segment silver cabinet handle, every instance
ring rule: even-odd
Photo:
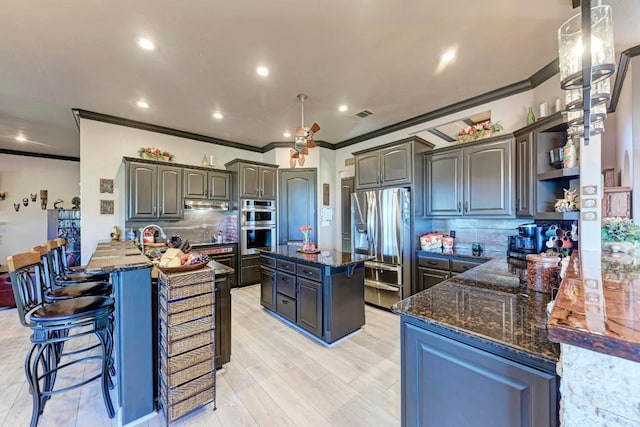
[[[458,202],[457,209],[458,212],[461,212],[461,202]]]
[[[465,201],[464,204],[464,211],[465,213],[468,212],[468,201]]]

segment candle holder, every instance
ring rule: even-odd
[[[29,198],[25,197],[22,200],[22,202],[25,207],[28,206],[29,202]]]
[[[7,193],[5,191],[1,191],[3,192],[0,192],[0,200],[5,200]]]
[[[33,194],[34,193],[30,194],[31,200],[33,202],[35,202],[37,199],[37,193]]]

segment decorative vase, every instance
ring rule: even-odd
[[[531,124],[535,123],[536,119],[534,114],[532,106],[530,106],[528,110],[527,119],[527,124]]]
[[[311,250],[311,246],[309,233],[308,232],[304,232],[303,235],[303,244],[302,249],[305,251],[307,251]]]

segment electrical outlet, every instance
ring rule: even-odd
[[[455,230],[450,230],[450,236],[453,238],[455,238]]]

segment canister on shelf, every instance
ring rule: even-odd
[[[542,254],[530,254],[526,256],[527,264],[528,287],[535,291],[545,293],[552,293],[553,288],[557,286],[558,278],[558,265],[560,261],[560,257],[556,256],[549,256]]]

